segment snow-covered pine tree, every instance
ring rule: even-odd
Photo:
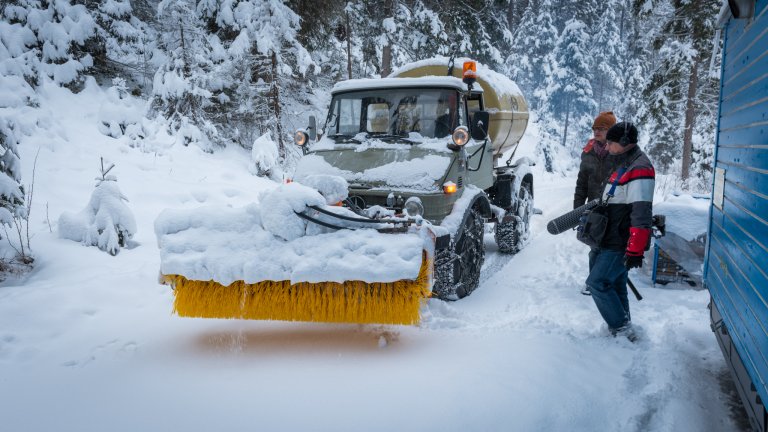
[[[351,24],[347,22],[346,15],[344,8],[347,3],[342,1],[326,2],[318,2],[314,0],[287,0],[286,4],[299,15],[301,24],[296,38],[311,54],[317,65],[323,69],[313,80],[329,81],[327,85],[348,78],[347,68],[352,64],[348,62],[347,47]]]
[[[552,76],[553,81],[551,85],[549,108],[552,116],[561,126],[560,142],[562,146],[568,148],[575,154],[580,150],[582,143],[590,134],[590,128],[596,107],[590,81],[592,66],[590,52],[590,36],[587,32],[586,24],[573,18],[567,22],[553,54],[555,58],[557,70]]]
[[[11,226],[15,220],[27,218],[27,209],[25,205],[25,193],[21,181],[21,165],[17,147],[18,137],[14,124],[6,118],[0,116],[0,223]]]
[[[449,41],[457,45],[459,55],[474,58],[496,70],[500,70],[504,63],[512,42],[512,34],[509,30],[506,18],[506,5],[490,0],[471,0],[456,2],[435,2],[434,8],[439,14],[444,24]]]
[[[351,40],[354,58],[353,63],[360,62],[360,71],[354,71],[354,76],[361,77],[386,76],[393,70],[393,65],[402,64],[398,60],[404,25],[410,16],[403,0],[388,0],[384,1],[368,0],[355,0],[346,3],[345,12],[349,18]],[[372,31],[371,25],[377,26],[377,31]]]
[[[620,27],[624,56],[623,62],[624,66],[621,72],[622,88],[621,94],[617,96],[616,111],[622,119],[636,122],[639,118],[638,114],[642,98],[642,90],[645,82],[649,56],[649,50],[646,42],[652,32],[648,27],[657,24],[642,22],[632,5],[632,0],[626,0],[621,3]],[[648,132],[646,125],[641,125],[639,133],[644,134]]]
[[[590,56],[593,60],[594,66],[590,77],[594,91],[597,109],[595,113],[602,111],[617,111],[617,105],[623,97],[623,73],[627,65],[625,58],[625,47],[624,42],[621,38],[622,13],[620,0],[605,0],[596,26],[589,28],[592,35],[590,47]]]
[[[195,11],[195,4],[193,0],[162,0],[158,6],[158,17],[161,29],[159,45],[168,58],[155,74],[150,115],[154,117],[161,116],[165,119],[170,133],[177,137],[177,141],[186,146],[193,142],[207,152],[212,152],[215,146],[220,145],[219,132],[215,126],[206,116],[205,109],[213,93],[208,89],[213,56],[211,47]]]
[[[214,64],[208,82],[212,95],[206,108],[207,114],[217,126],[226,125],[235,132],[227,137],[249,148],[254,138],[270,130],[280,146],[281,157],[285,156],[282,110],[285,103],[283,92],[288,89],[290,83],[310,72],[314,72],[316,66],[309,53],[297,38],[300,25],[300,17],[280,0],[258,0],[236,1],[207,0],[199,3],[197,7],[198,17],[205,21],[207,30],[212,34],[209,40],[214,48],[213,52]]]
[[[67,212],[62,213],[58,221],[58,229],[59,237],[80,242],[88,246],[96,246],[114,256],[124,247],[136,232],[136,224],[134,215],[125,203],[129,200],[123,195],[118,186],[116,176],[107,174],[114,168],[114,164],[106,163],[102,157],[101,162],[101,176],[96,178],[97,183],[88,204],[83,210],[76,214]]]
[[[97,24],[90,12],[84,5],[77,2],[40,0],[13,0],[5,4],[0,12],[4,21],[23,26],[34,35],[35,41],[27,45],[29,55],[25,57],[29,62],[25,65],[29,70],[25,75],[33,85],[39,84],[40,77],[45,77],[74,90],[80,89],[84,82],[84,75],[90,71],[93,65],[93,53],[102,52],[104,48],[103,43],[97,35]]]
[[[386,58],[387,47],[390,51],[390,65],[385,65],[383,59],[381,74],[386,77],[393,69],[406,63],[436,56],[450,54],[450,43],[446,28],[439,15],[421,0],[398,0],[392,2],[391,12],[381,21],[386,31],[383,38],[379,38],[377,45],[381,47],[382,53],[382,59]]]
[[[450,55],[450,43],[445,24],[441,21],[437,12],[422,1],[416,0],[410,6],[411,18],[408,24],[408,29],[407,38],[403,41],[402,50],[408,53],[408,61],[414,61],[436,56],[437,55]]]
[[[132,2],[128,0],[92,0],[87,3],[98,25],[97,32],[99,38],[104,42],[104,50],[93,54],[95,71],[107,80],[119,75],[129,76],[139,85],[143,88],[148,88],[151,68],[151,61],[155,47],[156,35],[153,28],[140,20],[134,13]]]
[[[685,0],[671,0],[658,18],[664,23],[661,33],[655,37],[654,46],[658,55],[653,70],[644,90],[645,108],[641,115],[654,132],[655,139],[651,141],[649,152],[662,172],[672,167],[681,153],[681,179],[686,180],[690,175],[690,169],[693,164],[693,145],[695,132],[705,137],[701,141],[713,142],[717,92],[717,81],[708,75],[712,39],[719,2],[712,0],[693,2]],[[711,120],[706,122],[696,121],[702,114]]]
[[[517,29],[521,23],[524,15],[531,2],[528,0],[508,0],[506,8],[506,14],[507,26],[514,36]]]
[[[548,101],[549,95],[547,88],[547,84],[551,75],[556,69],[552,54],[560,34],[554,24],[554,10],[551,0],[542,0],[540,1],[531,1],[526,8],[519,27],[515,29],[513,37],[514,44],[511,50],[511,55],[506,59],[508,73],[522,89],[532,109],[539,109]]]

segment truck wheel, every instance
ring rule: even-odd
[[[530,235],[530,218],[533,213],[533,201],[530,189],[530,184],[526,183],[521,185],[518,195],[517,212],[511,212],[501,221],[496,223],[495,230],[495,238],[499,251],[503,253],[516,253],[520,251]]]
[[[435,258],[435,279],[433,289],[435,296],[443,300],[455,300],[465,297],[477,288],[485,253],[483,241],[484,229],[484,220],[478,210],[473,208],[457,234],[451,248],[438,251]]]

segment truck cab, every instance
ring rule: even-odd
[[[362,209],[377,205],[401,212],[409,198],[416,197],[421,201],[424,211],[419,215],[438,226],[450,212],[465,185],[473,185],[482,189],[492,186],[492,147],[483,140],[475,140],[468,135],[472,105],[468,100],[482,101],[482,90],[467,94],[465,84],[455,77],[434,77],[429,79],[408,79],[394,78],[375,80],[353,80],[334,87],[322,138],[307,149],[307,154],[299,163],[295,177],[298,182],[303,176],[318,172],[342,176],[350,185],[350,200]],[[453,132],[460,127],[467,132],[467,141],[463,146],[467,156],[468,169],[462,169],[459,152],[453,150],[447,146],[453,143]]]

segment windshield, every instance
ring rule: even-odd
[[[333,97],[326,124],[327,136],[336,139],[359,140],[362,133],[364,137],[394,138],[421,136],[425,138],[440,138],[450,135],[458,124],[458,112],[461,108],[457,90],[437,89],[400,88],[398,89],[381,89],[351,92],[338,94]]]

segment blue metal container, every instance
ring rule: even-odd
[[[719,114],[715,155],[715,174],[704,273],[704,281],[711,294],[711,311],[712,327],[730,368],[755,430],[765,431],[768,423],[764,402],[768,399],[768,68],[768,0],[725,2],[721,17],[724,35]],[[728,3],[737,8],[728,10]]]

